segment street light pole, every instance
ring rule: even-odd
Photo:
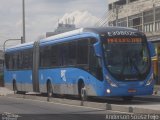
[[[5,48],[6,42],[11,41],[22,41],[22,39],[8,39],[4,42],[3,47],[3,51],[5,54]]]
[[[23,9],[22,7],[23,11],[22,15],[23,17],[23,32],[22,43],[25,43],[25,0],[22,0],[22,5]]]

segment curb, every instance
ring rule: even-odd
[[[134,100],[140,100],[145,101],[143,100],[147,101],[158,102],[160,102],[160,95],[158,94],[159,95],[146,96],[138,96],[134,97]]]
[[[28,99],[35,100],[46,101],[56,103],[58,103],[72,105],[82,106],[96,108],[105,110],[118,111],[128,113],[135,113],[152,114],[150,113],[155,114],[160,114],[160,110],[156,110],[150,109],[140,108],[129,106],[118,105],[114,104],[102,103],[92,102],[84,101],[74,100],[59,98],[50,98],[38,96],[24,95],[14,94],[12,95],[7,95],[7,97],[17,98]]]

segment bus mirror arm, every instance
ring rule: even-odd
[[[102,52],[100,43],[96,43],[95,45],[94,43],[94,48],[95,54],[98,58],[102,58]]]

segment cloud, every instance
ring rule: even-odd
[[[59,22],[62,23],[66,23],[68,20],[69,24],[70,22],[73,23],[73,21],[78,28],[81,27],[94,27],[95,25],[98,20],[98,19],[97,17],[92,15],[92,14],[87,11],[73,11],[75,12],[67,13],[61,18]]]
[[[57,21],[65,15],[71,16],[69,17],[75,16],[75,22],[78,28],[79,27],[83,27],[88,25],[91,26],[93,25],[97,18],[95,17],[101,17],[106,9],[107,4],[106,0],[100,0],[102,1],[96,0],[88,0],[84,1],[80,0],[25,0],[26,16],[26,41],[28,42],[37,40],[39,36],[43,35],[47,32],[52,31],[54,31],[57,26]],[[2,46],[4,41],[7,39],[14,38],[20,38],[22,35],[22,0],[1,0],[0,9],[0,16],[1,20],[0,25],[0,46]]]

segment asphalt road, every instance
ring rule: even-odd
[[[12,117],[16,116],[14,115],[19,115],[18,120],[106,120],[106,114],[118,114],[118,112],[107,111],[105,110],[79,106],[67,105],[62,104],[54,103],[49,102],[32,100],[17,98],[13,98],[1,96],[0,99],[0,115],[1,113],[0,119],[1,119],[7,116]]]

